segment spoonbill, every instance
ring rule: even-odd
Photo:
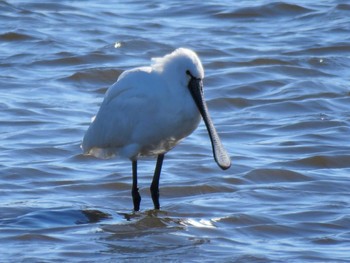
[[[203,85],[204,71],[201,61],[194,51],[184,48],[179,48],[163,57],[152,59],[152,64],[147,67],[141,67],[125,71],[120,75],[117,81],[108,89],[98,112],[83,138],[82,147],[85,154],[105,158],[117,155],[132,160],[132,193],[134,211],[139,211],[141,199],[138,189],[137,180],[137,162],[140,156],[157,156],[157,160],[153,178],[150,188],[152,198],[155,209],[160,209],[159,198],[159,182],[164,155],[182,140],[193,132],[199,124],[201,115],[204,121],[210,137],[214,158],[220,168],[227,169],[231,166],[231,160],[222,144],[210,117],[203,93]]]

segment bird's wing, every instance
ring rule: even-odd
[[[121,94],[125,92],[129,92],[135,88],[138,88],[139,92],[141,91],[139,85],[139,84],[143,85],[142,80],[146,80],[149,79],[152,73],[152,69],[149,67],[140,67],[142,68],[138,68],[126,71],[121,74],[116,82],[107,90],[103,103],[108,103],[115,98],[117,98],[122,95]]]
[[[135,134],[144,132],[140,128],[147,125],[147,118],[157,111],[157,106],[155,94],[159,85],[159,79],[155,80],[150,68],[140,68],[135,70],[127,71],[121,75],[117,82],[109,88],[94,121],[90,126],[83,140],[83,148],[85,152],[89,152],[93,148],[111,148],[116,149],[124,147],[135,142]]]

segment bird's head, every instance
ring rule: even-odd
[[[156,70],[164,73],[172,81],[175,79],[180,82],[182,86],[188,86],[193,79],[203,80],[204,76],[204,70],[201,62],[199,58],[195,52],[189,49],[185,48],[179,48],[171,53],[163,57],[159,58],[154,58],[152,67]]]

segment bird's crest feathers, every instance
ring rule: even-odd
[[[177,70],[173,68],[180,67],[184,70],[184,74],[188,69],[195,77],[203,79],[204,77],[204,71],[203,67],[199,58],[195,52],[189,49],[185,48],[179,48],[172,52],[173,53],[168,54],[163,57],[152,58],[152,65],[151,65],[153,69],[160,72]]]

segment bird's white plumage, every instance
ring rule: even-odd
[[[118,155],[134,160],[141,155],[155,155],[167,152],[182,139],[187,136],[199,125],[200,115],[187,86],[190,77],[185,72],[189,70],[194,77],[202,79],[204,75],[203,67],[197,55],[189,49],[181,48],[161,58],[153,59],[151,66],[138,68],[126,71],[122,73],[116,83],[109,88],[95,119],[91,124],[83,139],[82,147],[85,153],[94,155],[98,157],[106,157]]]

